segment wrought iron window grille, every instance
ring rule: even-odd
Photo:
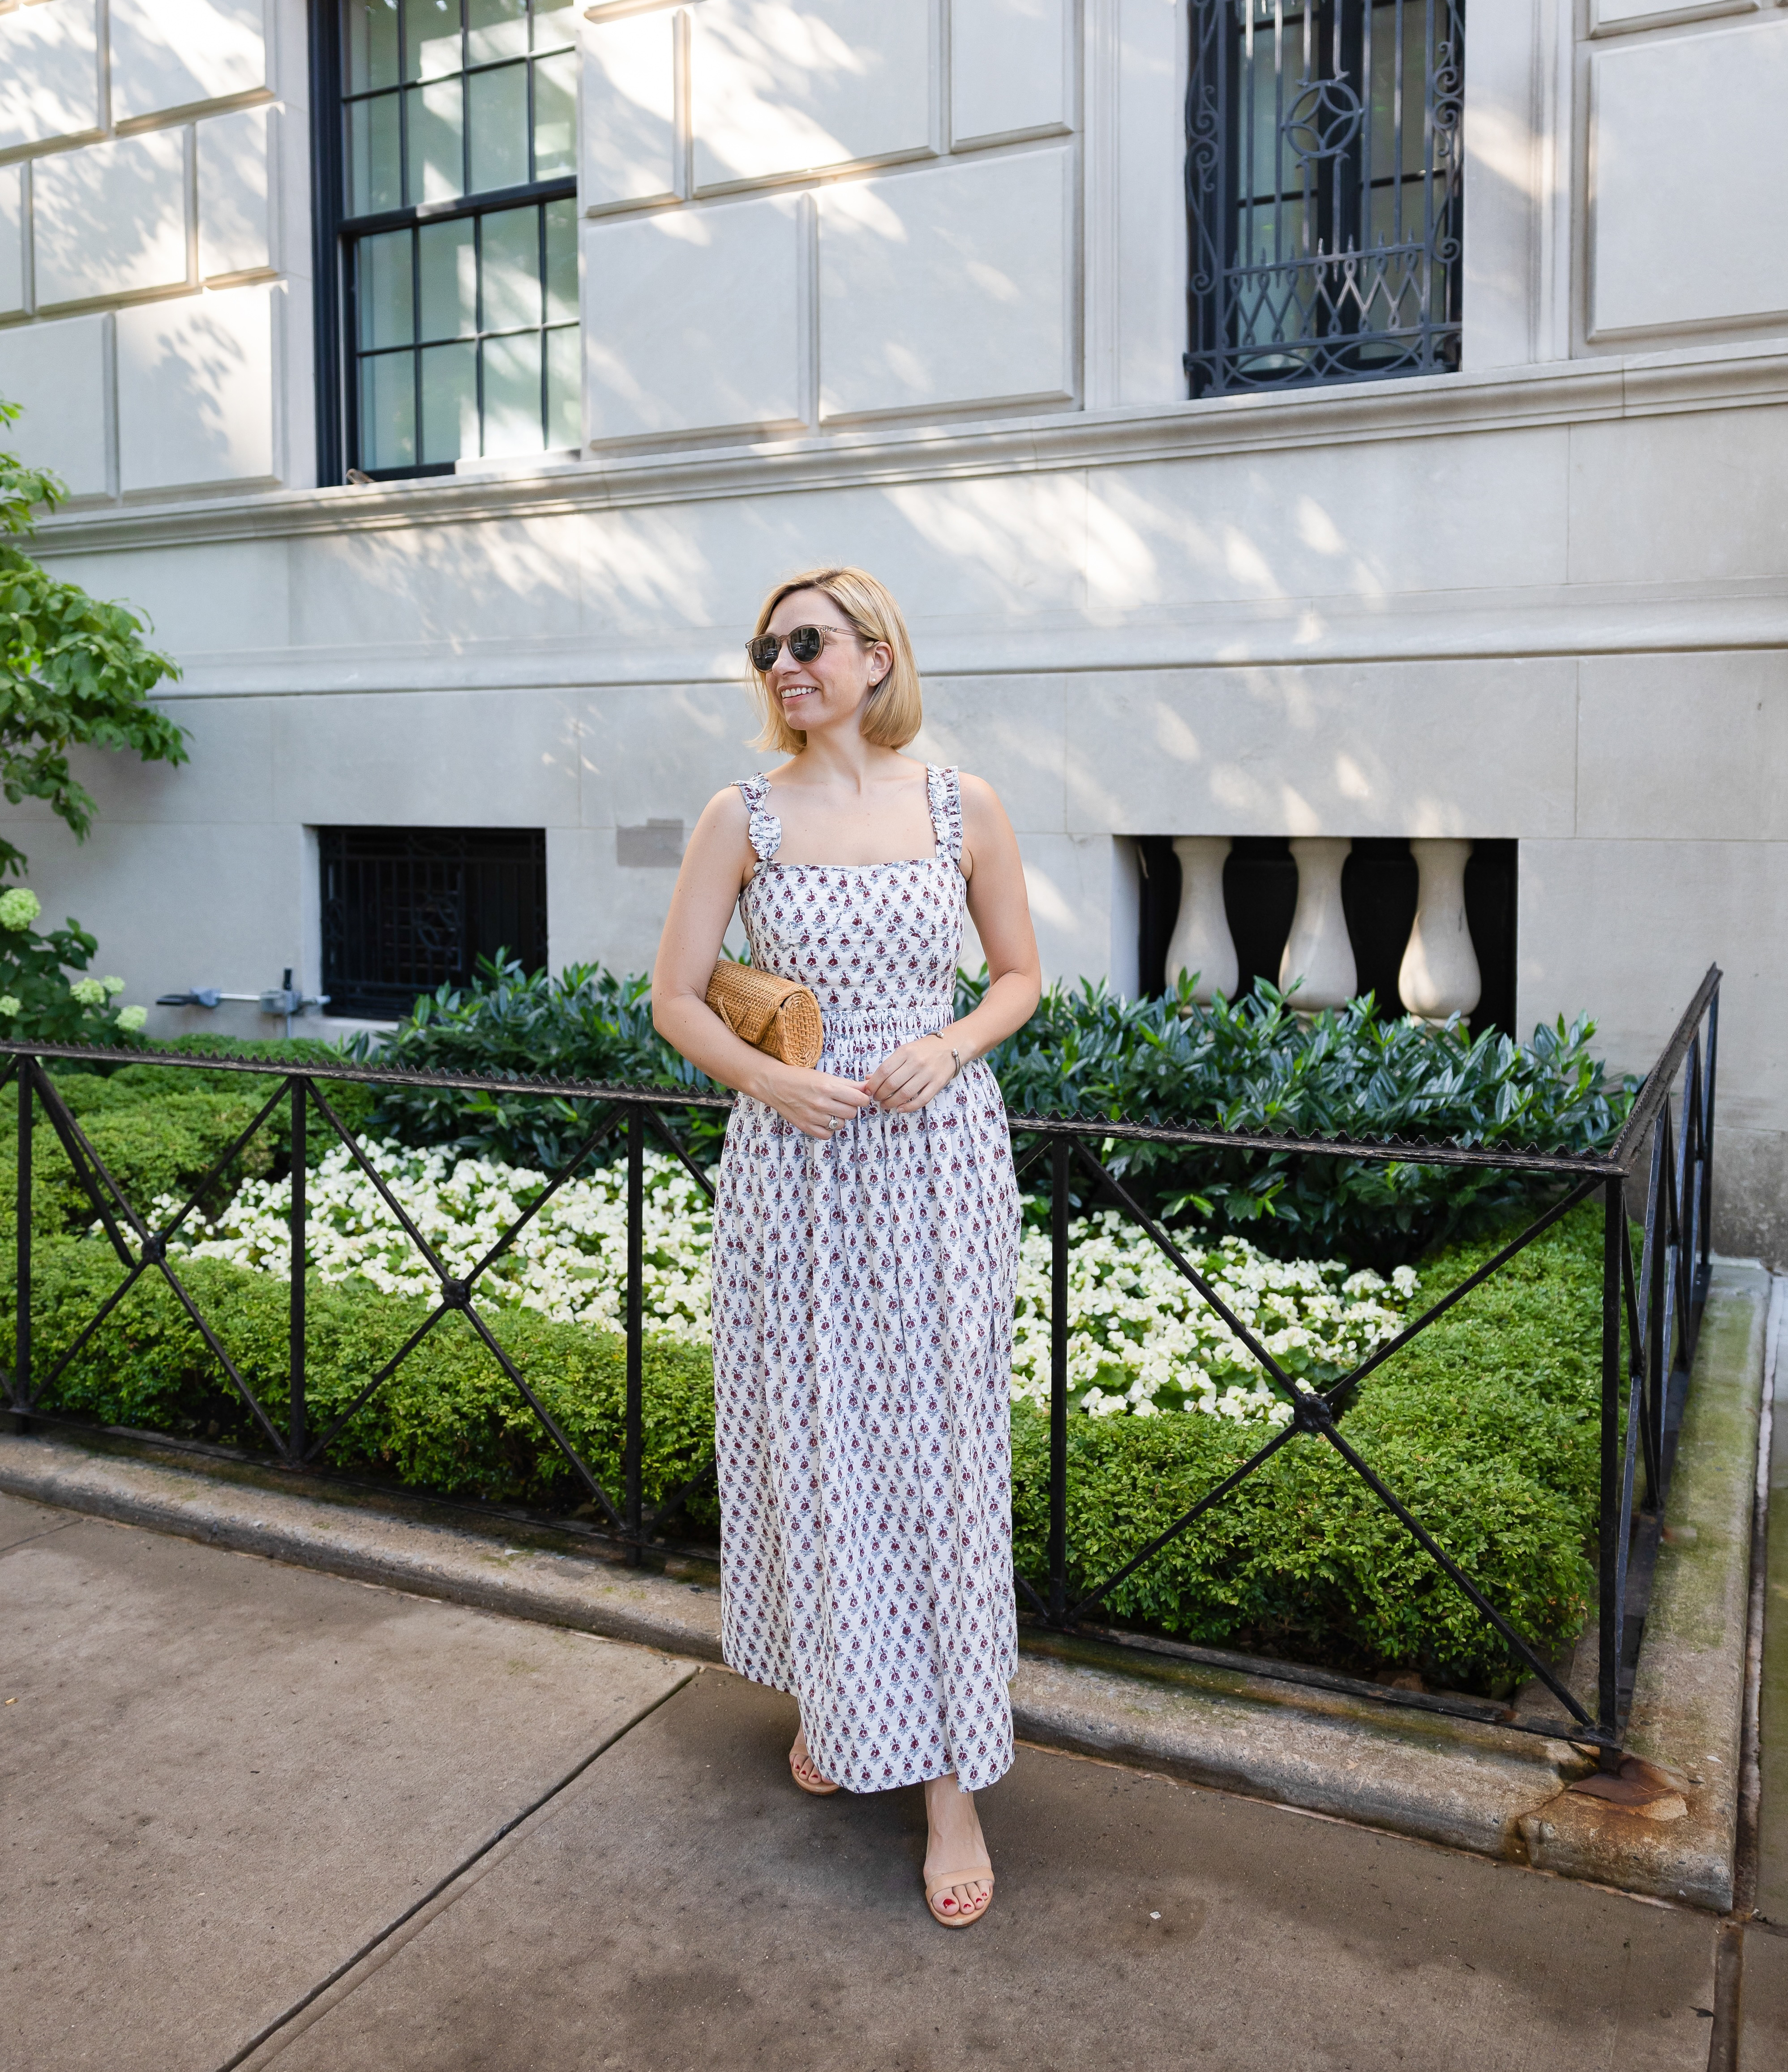
[[[1192,63],[1186,110],[1190,347],[1184,359],[1194,396],[1399,376],[1457,368],[1460,352],[1464,0],[1192,0]]]
[[[1020,1174],[1046,1159],[1052,1178],[1052,1332],[1049,1531],[1045,1573],[1013,1578],[1024,1615],[1044,1630],[1094,1631],[1107,1641],[1576,1743],[1617,1769],[1681,1417],[1710,1280],[1712,1182],[1720,972],[1710,968],[1610,1148],[1597,1156],[1416,1141],[1302,1138],[1022,1114],[1009,1117]],[[17,1084],[15,1338],[3,1404],[15,1421],[86,1425],[44,1406],[43,1396],[146,1275],[160,1275],[194,1324],[282,1470],[315,1471],[350,1420],[450,1313],[461,1314],[563,1456],[601,1525],[553,1523],[609,1539],[636,1565],[716,1472],[711,1457],[648,1509],[642,1490],[645,1148],[650,1134],[680,1160],[711,1202],[713,1182],[688,1157],[668,1116],[695,1108],[727,1109],[729,1099],[668,1087],[388,1070],[348,1063],[283,1067],[257,1115],[172,1217],[154,1227],[125,1196],[43,1065],[57,1057],[273,1076],[264,1061],[7,1041],[0,1083]],[[1360,1383],[1580,1203],[1599,1198],[1603,1215],[1597,1691],[1583,1696],[1519,1632],[1346,1433],[1349,1401]],[[1291,1155],[1516,1170],[1563,1182],[1565,1191],[1496,1254],[1348,1374],[1320,1387],[1291,1375],[1104,1161],[1107,1145],[1141,1141]],[[1093,1623],[1112,1591],[1287,1446],[1301,1440],[1329,1445],[1498,1634],[1556,1703],[1557,1712],[1539,1716],[1466,1695],[1396,1690],[1297,1663],[1184,1645]],[[1071,1183],[1076,1170],[1137,1223],[1244,1344],[1292,1408],[1292,1419],[1114,1573],[1090,1588],[1076,1582],[1068,1535],[1068,1288]],[[553,1196],[616,1132],[624,1133],[627,1202],[625,1401],[622,1486],[606,1488],[478,1312],[478,1283]],[[538,1197],[470,1268],[454,1273],[417,1228],[323,1091],[331,1080],[587,1104],[593,1123],[582,1142]],[[314,1110],[351,1155],[436,1278],[431,1313],[321,1433],[310,1426],[305,1388],[307,1116]],[[245,1147],[286,1106],[291,1176],[288,1412],[277,1424],[182,1281],[170,1244]],[[121,1270],[121,1279],[78,1332],[39,1371],[32,1298],[33,1138],[39,1112],[55,1133]],[[1635,1267],[1628,1207],[1643,1189],[1643,1244]]]
[[[319,829],[323,992],[336,1015],[388,1020],[408,1013],[419,995],[471,983],[479,959],[504,953],[532,972],[547,962],[545,839],[543,830],[327,827]]]

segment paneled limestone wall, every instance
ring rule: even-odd
[[[27,413],[14,437],[22,453],[58,470],[77,502],[261,488],[314,480],[306,401],[292,438],[290,391],[304,395],[310,368],[305,22],[301,0],[0,0],[0,393]]]
[[[799,433],[892,415],[1073,406],[1081,391],[1078,238],[1079,162],[1073,0],[853,0],[767,6],[760,0],[701,0],[690,6],[597,6],[585,31],[582,113],[587,431],[591,444]]]

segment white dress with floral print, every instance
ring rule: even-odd
[[[1013,1759],[1009,1684],[1016,1664],[1011,1547],[1009,1376],[1020,1216],[1004,1107],[991,1071],[976,1060],[914,1115],[865,1109],[828,1143],[808,1139],[765,1105],[742,1095],[729,1121],[719,1185],[713,1272],[717,1448],[722,1511],[723,1654],[731,1668],[797,1697],[813,1760],[824,1775],[857,1793],[888,1789],[955,1772],[967,1790],[991,1784]],[[950,1023],[964,908],[958,773],[931,767],[927,780],[937,852],[928,858],[862,866],[779,864],[779,827],[763,776],[741,781],[758,867],[739,900],[754,964],[811,986],[825,1018],[822,1071],[861,1079],[894,1048]]]

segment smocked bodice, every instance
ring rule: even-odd
[[[750,839],[759,865],[740,897],[740,907],[754,965],[809,985],[817,997],[826,1025],[828,1061],[858,1045],[879,1050],[946,1025],[951,1018],[966,898],[962,874],[960,795],[956,770],[927,765],[927,794],[937,849],[933,857],[858,866],[778,862],[780,820],[769,808],[770,786],[762,775],[738,782],[750,815]]]

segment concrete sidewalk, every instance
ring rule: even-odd
[[[1715,2024],[1715,1919],[1100,1763],[1030,1749],[982,1804],[1000,1884],[985,1926],[951,1934],[923,1913],[919,1794],[810,1801],[786,1779],[792,1706],[711,1667],[0,1498],[0,1687],[6,1857],[0,1877],[0,2062],[18,2071],[214,2072],[370,1943],[376,1947],[246,2060],[289,2072],[541,2072],[763,2066],[920,2072],[974,2060],[992,2067],[1381,2068],[1485,2072],[1571,2062],[1702,2072]],[[1780,2061],[1788,2032],[1768,2011],[1772,1964],[1746,1965],[1749,2072]]]

